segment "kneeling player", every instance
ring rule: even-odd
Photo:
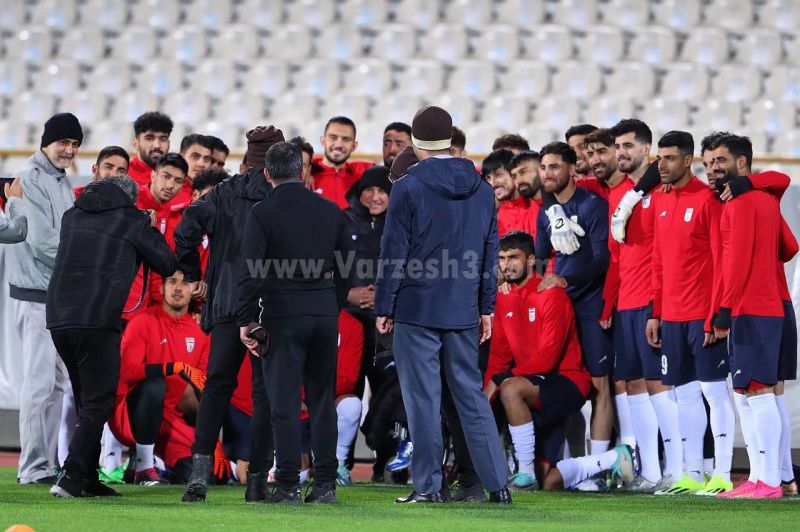
[[[135,484],[148,486],[162,483],[154,466],[154,452],[162,459],[168,467],[176,469],[179,462],[191,457],[191,446],[194,436],[194,416],[197,410],[198,396],[204,385],[209,343],[196,321],[187,313],[194,284],[185,281],[182,272],[176,271],[171,277],[165,278],[161,289],[163,300],[161,306],[153,306],[132,320],[126,329],[121,342],[121,368],[116,403],[109,424],[115,436],[125,445],[136,448]]]
[[[361,400],[354,394],[360,374],[364,337],[363,326],[360,321],[345,311],[341,311],[338,320],[339,334],[338,343],[337,378],[335,390],[338,434],[336,454],[338,465],[336,482],[340,485],[351,485],[350,471],[346,466],[346,461],[356,436],[361,419],[362,409]]]

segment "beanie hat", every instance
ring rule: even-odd
[[[448,149],[451,145],[452,133],[452,118],[446,110],[436,106],[427,106],[419,110],[414,117],[412,123],[412,141],[413,145],[420,149],[431,151]]]
[[[246,136],[247,140],[247,149],[245,157],[245,165],[252,168],[265,168],[265,157],[268,150],[272,145],[285,140],[282,131],[271,125],[269,126],[259,126],[247,132]]]
[[[392,184],[389,179],[390,169],[384,166],[372,166],[365,171],[360,178],[358,186],[359,194],[363,193],[364,190],[371,187],[379,187],[389,195],[391,192]]]
[[[405,175],[408,169],[419,161],[411,146],[407,146],[404,150],[399,153],[394,160],[391,166],[389,178],[393,183],[400,179],[404,175]]]
[[[70,139],[77,140],[79,145],[83,142],[83,134],[81,126],[76,116],[70,113],[57,113],[51,117],[45,122],[43,134],[41,140],[41,147],[45,147],[56,141],[64,139]]]

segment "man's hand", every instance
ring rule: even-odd
[[[483,394],[486,396],[487,400],[491,401],[498,388],[498,386],[491,380],[486,384],[483,390]]]
[[[598,322],[602,329],[607,330],[612,326],[613,315],[612,317],[610,317],[606,320],[599,320],[599,322]]]
[[[561,205],[555,204],[545,211],[549,221],[551,230],[550,240],[553,247],[556,251],[569,256],[580,248],[580,244],[577,238],[585,235],[584,229],[578,224],[570,219],[565,213]]]
[[[707,345],[704,341],[704,346],[709,345],[714,342],[720,340],[727,338],[731,329],[724,329],[716,327],[713,327],[714,334],[706,333],[706,340],[710,336],[715,339]]]
[[[652,318],[648,320],[646,326],[646,337],[648,344],[652,347],[657,348],[661,348],[660,329],[660,319]]]
[[[614,240],[620,243],[624,243],[626,232],[626,226],[634,208],[642,200],[642,194],[634,190],[629,190],[623,196],[615,210],[612,216],[610,229]]]
[[[193,299],[197,299],[204,300],[207,295],[207,284],[202,280],[201,280],[194,283],[193,282],[194,286],[190,295]]]
[[[492,335],[492,317],[489,315],[480,315],[480,336],[479,343],[482,344],[486,341],[490,339]]]
[[[375,285],[369,285],[367,286],[351,288],[348,294],[348,302],[352,305],[357,306],[361,309],[374,309],[375,297]]]
[[[158,227],[158,222],[157,218],[156,213],[153,209],[148,209],[143,211],[149,218],[151,227]]]
[[[546,274],[543,279],[537,287],[537,291],[541,292],[547,289],[559,287],[566,288],[568,284],[564,277],[553,274]]]
[[[248,332],[249,326],[240,326],[240,339],[246,347],[250,353],[257,357],[261,357],[258,347],[258,341],[255,339],[249,336]]]
[[[723,188],[723,190],[721,194],[720,195],[720,200],[724,202],[726,202],[733,198],[733,195],[730,187],[730,183],[726,183]]]
[[[392,332],[393,328],[393,319],[386,317],[377,317],[376,322],[376,327],[377,331],[381,334],[388,334]]]
[[[303,181],[305,188],[313,192],[315,190],[314,183],[314,177],[309,173],[308,177],[304,178]]]
[[[19,177],[15,177],[13,181],[4,185],[4,191],[5,197],[9,199],[13,197],[22,198],[23,193]]]

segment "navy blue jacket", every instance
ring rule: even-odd
[[[480,316],[493,313],[496,293],[496,267],[498,252],[497,221],[492,188],[476,173],[473,163],[466,159],[433,157],[417,163],[393,186],[381,244],[381,266],[376,286],[375,316],[393,317],[396,322],[440,329],[465,329],[477,326]]]

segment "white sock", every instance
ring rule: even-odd
[[[513,426],[509,425],[509,432],[511,436],[515,454],[519,464],[519,472],[527,473],[534,476],[535,442],[535,433],[533,420],[523,425]]]
[[[759,480],[771,487],[779,486],[781,474],[780,467],[781,459],[780,455],[781,421],[780,415],[773,392],[749,397],[748,402],[752,409],[756,440],[758,444],[759,453],[762,458],[762,468]]]
[[[598,440],[590,439],[590,456],[592,456],[604,453],[608,451],[610,446],[610,440]]]
[[[630,407],[632,424],[635,431],[643,477],[648,481],[657,482],[661,477],[661,472],[658,453],[658,425],[655,411],[651,402],[649,394],[645,393],[627,396],[627,401]]]
[[[745,394],[734,393],[734,403],[738,411],[741,430],[748,456],[750,466],[749,481],[755,483],[757,482],[760,476],[761,466],[761,459],[759,454],[754,432],[754,424],[752,410]]]
[[[304,484],[308,481],[309,473],[309,469],[303,469],[305,470],[301,470],[299,476],[299,480],[300,484]]]
[[[154,448],[155,444],[144,445],[136,443],[136,453],[135,472],[139,472],[154,467]]]
[[[701,387],[699,381],[693,381],[684,385],[676,386],[675,390],[678,406],[679,421],[684,454],[684,471],[697,482],[703,482],[703,442],[707,424],[707,417],[703,403]]]
[[[102,469],[107,472],[111,472],[122,464],[122,452],[123,448],[121,443],[115,438],[107,423],[105,424],[102,439]]]
[[[632,413],[629,404],[629,395],[624,392],[614,396],[615,403],[620,433],[620,443],[629,445],[632,449],[636,450],[636,433],[633,424]]]
[[[69,448],[75,429],[78,420],[76,407],[71,386],[63,395],[60,422],[58,437],[58,447],[57,451],[59,463],[62,467],[68,455]]]
[[[680,428],[677,400],[673,389],[650,396],[651,402],[655,410],[662,439],[664,445],[665,463],[664,474],[673,476],[676,481],[683,475],[683,447]]]
[[[564,488],[571,488],[592,476],[607,470],[612,467],[617,458],[617,454],[616,450],[610,450],[600,454],[574,458],[560,461],[556,465],[563,479]]]
[[[794,480],[794,473],[792,464],[791,447],[791,424],[785,401],[785,396],[783,395],[776,395],[776,403],[781,416],[781,425],[782,429],[780,443],[781,469],[781,482],[790,482]]]
[[[340,401],[336,408],[337,416],[338,435],[337,440],[336,455],[339,465],[344,465],[357,432],[361,418],[362,406],[360,399],[356,397],[346,397]]]
[[[714,476],[720,476],[729,482],[733,455],[733,449],[735,426],[735,416],[726,381],[717,381],[713,382],[701,382],[702,392],[710,407],[710,424],[714,440],[714,451],[713,472]]]

